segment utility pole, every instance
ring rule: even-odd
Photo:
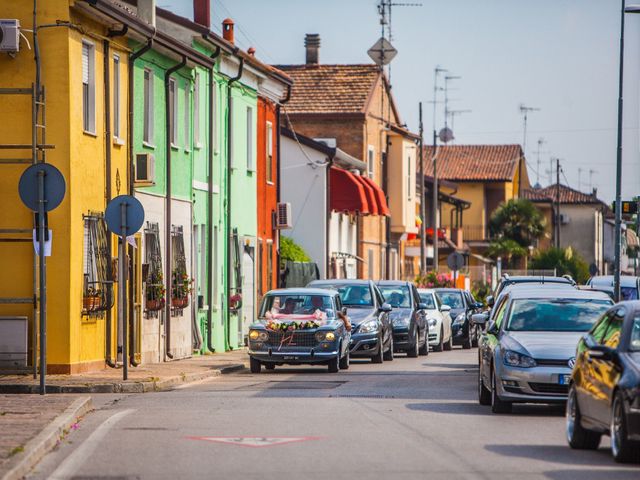
[[[437,273],[438,267],[438,202],[439,192],[437,170],[437,136],[436,117],[438,84],[438,80],[440,73],[446,72],[447,70],[437,66],[434,70],[434,82],[433,105],[433,137],[432,152],[433,174],[432,199],[432,220],[433,246],[433,268]]]
[[[422,222],[420,225],[420,270],[422,276],[426,273],[426,259],[425,252],[426,248],[425,227],[426,203],[424,192],[424,156],[423,133],[423,117],[422,102],[419,102],[419,157],[419,172],[418,177],[420,181],[419,187],[420,199],[420,214]]]
[[[555,226],[555,244],[556,248],[560,248],[560,174],[561,170],[560,163],[560,159],[556,158],[556,203]]]

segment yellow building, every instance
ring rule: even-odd
[[[47,293],[48,298],[47,369],[50,373],[72,373],[103,368],[107,359],[116,360],[116,319],[111,280],[111,251],[116,252],[116,244],[104,227],[102,216],[109,199],[129,192],[128,148],[128,79],[129,35],[135,35],[135,28],[125,28],[119,19],[98,13],[88,1],[52,0],[38,2],[37,25],[33,26],[33,2],[21,0],[4,0],[2,4],[2,18],[20,21],[19,51],[0,54],[0,124],[0,226],[3,240],[14,240],[0,242],[0,263],[3,267],[0,284],[0,316],[25,316],[29,322],[29,366],[33,357],[32,324],[36,307],[26,299],[33,296],[33,248],[30,241],[33,216],[18,199],[17,188],[19,176],[32,161],[32,95],[12,92],[5,89],[31,89],[36,82],[36,63],[33,56],[38,47],[42,106],[36,103],[39,109],[38,123],[44,123],[46,129],[39,129],[39,143],[50,147],[37,149],[37,160],[53,164],[63,173],[66,181],[66,196],[61,205],[49,214],[49,227],[52,231],[52,256],[48,258]]]

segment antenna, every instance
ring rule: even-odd
[[[590,169],[589,172],[589,191],[593,192],[593,188],[592,177],[594,173],[597,173],[597,171],[593,169]]]
[[[540,154],[542,153],[541,148],[542,146],[545,142],[544,138],[539,138],[537,142],[538,148],[536,152],[537,156],[537,160],[536,165],[537,163],[536,178],[536,186],[540,188],[540,179],[541,163]]]
[[[519,109],[521,114],[523,114],[523,153],[526,159],[526,152],[527,130],[527,124],[528,116],[529,112],[540,111],[541,108],[529,107],[524,104],[520,104]]]
[[[581,180],[582,168],[578,168],[578,191],[582,191],[581,188]]]
[[[461,76],[449,75],[445,75],[444,80],[444,127],[439,134],[441,139],[445,144],[450,141],[454,139],[452,130],[448,128],[449,106],[448,108],[449,102],[448,92],[449,88],[449,82],[455,80],[462,78]]]
[[[456,110],[449,110],[448,113],[451,118],[451,130],[454,131],[454,125],[455,117],[466,113],[470,113],[473,111],[470,109],[460,109]]]
[[[385,28],[387,25],[388,33],[388,38],[390,41],[393,39],[392,30],[392,6],[411,7],[420,7],[424,5],[421,3],[403,3],[393,2],[393,0],[380,0],[377,7],[378,9],[378,13],[380,16],[380,23],[382,27],[382,37],[385,37]]]

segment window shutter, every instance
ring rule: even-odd
[[[82,44],[82,82],[85,84],[89,84],[89,56],[90,58],[89,46],[86,44]]]

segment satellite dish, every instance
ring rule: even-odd
[[[455,139],[454,138],[453,132],[450,128],[446,127],[442,129],[441,129],[438,135],[441,142],[445,143],[445,144]]]

